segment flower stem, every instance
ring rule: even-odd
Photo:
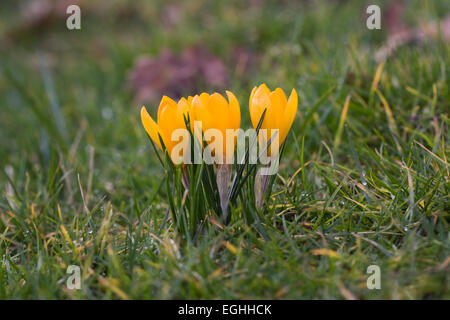
[[[269,175],[262,175],[261,172],[263,170],[258,170],[256,175],[255,178],[255,204],[257,208],[261,210],[263,207],[264,200],[267,187],[269,179]]]
[[[187,166],[183,165],[182,169],[182,173],[181,180],[185,190],[183,195],[183,199],[185,199],[186,198],[188,193],[189,193],[189,174]]]
[[[232,168],[231,164],[219,164],[217,167],[217,184],[219,193],[222,215],[223,221],[226,225],[229,220],[229,213],[230,209],[229,207],[228,190],[228,186],[231,178]]]

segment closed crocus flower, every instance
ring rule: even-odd
[[[288,100],[282,89],[278,88],[272,91],[264,84],[252,90],[249,102],[251,120],[254,128],[256,129],[265,110],[266,110],[265,116],[260,128],[260,135],[266,130],[265,134],[262,136],[266,138],[259,138],[260,148],[265,148],[273,134],[272,130],[278,129],[278,143],[273,143],[276,141],[271,141],[271,145],[267,149],[267,155],[271,157],[278,155],[279,148],[284,142],[294,120],[297,111],[298,103],[298,97],[295,89],[293,89]],[[267,191],[268,183],[268,175],[263,175],[259,169],[255,178],[254,188],[255,192],[256,207],[262,210],[263,206],[264,197]]]
[[[192,107],[196,121],[201,121],[201,127],[202,131],[207,133],[208,130],[213,129],[220,131],[222,138],[222,151],[219,147],[214,151],[220,153],[214,155],[216,159],[225,162],[228,157],[228,161],[232,158],[235,145],[237,139],[226,139],[227,135],[227,129],[236,130],[240,128],[240,119],[241,117],[239,103],[234,94],[230,91],[226,91],[228,101],[219,93],[208,94],[204,93],[195,96],[192,100]],[[209,141],[209,137],[204,137]]]
[[[265,109],[267,109],[260,129],[266,129],[268,140],[271,136],[271,129],[278,129],[279,146],[281,146],[285,140],[294,120],[297,111],[298,103],[298,97],[295,89],[293,89],[288,100],[283,90],[279,88],[272,91],[264,84],[263,84],[258,87],[254,87],[251,93],[249,104],[251,120],[254,128],[256,129],[263,113]]]
[[[206,92],[192,98],[192,106],[194,113],[195,121],[201,121],[202,130],[205,134],[205,138],[212,150],[211,154],[214,158],[214,162],[217,166],[217,175],[216,180],[218,188],[222,213],[223,222],[229,221],[229,209],[228,186],[231,178],[232,168],[231,161],[233,158],[236,139],[234,135],[229,135],[227,140],[227,130],[234,132],[240,127],[240,107],[238,101],[232,92],[226,91],[228,102],[220,93],[207,94]],[[218,145],[216,139],[222,139]],[[211,147],[214,143],[214,148]]]
[[[187,99],[181,98],[178,103],[166,96],[163,96],[158,109],[157,118],[157,122],[154,121],[147,111],[145,107],[142,107],[141,112],[141,120],[146,131],[155,144],[161,149],[163,149],[159,137],[160,136],[173,162],[177,164],[181,161],[183,155],[181,154],[172,155],[172,151],[176,145],[180,144],[181,136],[171,137],[175,130],[180,129],[186,129],[185,118],[190,118],[190,124],[192,129],[194,120],[192,116],[191,97]],[[186,144],[189,141],[185,139]]]

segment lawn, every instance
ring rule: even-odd
[[[78,1],[81,9],[81,30],[67,30],[65,8],[46,8],[46,1],[36,1],[35,9],[29,7],[32,1],[10,1],[1,5],[0,20],[0,299],[450,299],[450,266],[450,150],[448,129],[450,104],[450,21],[450,2],[446,1],[344,1],[209,1],[203,0],[181,1]],[[179,233],[174,221],[165,173],[141,123],[140,108],[144,103],[153,117],[163,94],[176,98],[198,93],[231,90],[240,102],[243,128],[250,128],[249,98],[252,88],[265,82],[272,90],[280,86],[288,94],[294,87],[299,95],[299,106],[267,204],[253,224],[244,219],[249,200],[244,194],[232,209],[230,224],[222,225],[211,211],[205,218],[206,227],[189,241]],[[381,30],[369,30],[366,26],[368,4],[379,4],[382,13]],[[81,274],[81,289],[67,288],[68,266],[79,266]],[[368,266],[380,267],[381,289],[367,288]],[[408,39],[386,51],[391,38],[402,32]]]

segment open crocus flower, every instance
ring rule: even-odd
[[[172,137],[173,133],[178,129],[186,129],[185,118],[190,118],[190,126],[193,128],[194,119],[192,114],[191,97],[187,99],[181,98],[178,103],[166,96],[162,97],[158,110],[157,117],[157,124],[151,117],[144,106],[141,109],[141,120],[146,131],[155,144],[162,150],[163,148],[161,144],[159,136],[160,136],[168,153],[175,164],[179,164],[183,160],[182,148],[181,152],[172,154],[174,147],[178,145],[182,138],[183,137]],[[188,139],[182,140],[188,142]],[[180,146],[185,148],[188,146]]]
[[[278,129],[278,136],[279,146],[281,146],[285,140],[294,120],[297,111],[298,103],[298,97],[295,89],[293,89],[288,100],[283,90],[279,88],[272,91],[264,84],[263,84],[258,87],[254,87],[251,93],[249,103],[251,120],[254,128],[256,129],[263,113],[265,109],[267,109],[260,130],[266,129],[268,140],[271,136],[271,129]]]
[[[192,108],[194,112],[194,117],[196,121],[200,121],[202,131],[205,132],[205,139],[212,143],[216,143],[217,148],[214,149],[214,158],[219,159],[219,163],[225,162],[233,157],[234,148],[236,143],[236,139],[227,139],[227,129],[236,130],[240,128],[240,119],[241,117],[239,103],[234,94],[230,91],[226,91],[228,101],[219,93],[208,94],[204,93],[195,96],[192,100]],[[215,141],[207,134],[211,129],[215,129],[221,133],[222,141]],[[213,135],[215,140],[216,136],[217,135]]]

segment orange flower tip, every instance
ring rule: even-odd
[[[148,113],[145,106],[142,106],[141,109],[141,117],[147,114],[148,114]]]
[[[268,90],[269,92],[270,90],[270,88],[264,83],[260,85],[259,88],[264,88]]]
[[[237,102],[237,99],[233,92],[226,90],[226,94],[228,98],[228,102],[231,103],[232,103],[232,100],[236,100]]]
[[[173,99],[165,95],[163,95],[163,97],[161,99],[160,103],[160,107],[166,104],[170,104],[175,105],[177,104]]]
[[[196,95],[193,97],[192,104],[195,105],[201,102],[201,99],[199,95]]]
[[[294,87],[291,92],[290,97],[292,97],[297,100],[298,100],[298,95]]]
[[[188,100],[186,98],[182,97],[179,101],[179,103],[182,102],[188,103]]]

